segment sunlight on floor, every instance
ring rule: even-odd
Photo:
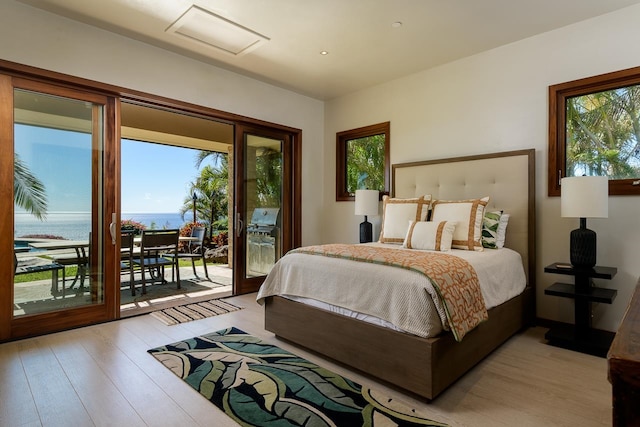
[[[205,299],[217,298],[231,293],[232,288],[231,284],[226,286],[221,286],[210,290],[188,293],[178,293],[163,297],[125,304],[121,305],[121,314],[125,315],[124,311],[135,309],[148,308],[159,309],[158,305],[163,304],[162,308],[166,308],[167,304],[176,303],[183,304],[183,303],[199,301]]]

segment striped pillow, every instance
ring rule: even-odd
[[[379,243],[396,243],[403,244],[410,221],[425,221],[431,200],[431,195],[422,196],[418,198],[411,198],[405,199],[391,198],[385,195],[383,198],[383,216]]]
[[[485,209],[489,201],[489,197],[485,197],[478,199],[471,199],[452,201],[447,201],[437,200],[432,203],[432,215],[431,220],[435,222],[446,221],[456,221],[457,225],[453,237],[452,248],[459,249],[481,251],[483,250],[482,241],[482,226]]]
[[[451,221],[443,221],[439,222],[427,221],[418,222],[411,220],[406,237],[402,246],[409,249],[431,250],[438,251],[450,251],[454,232],[456,227],[456,223]]]

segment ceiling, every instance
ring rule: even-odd
[[[193,0],[16,0],[26,4],[138,40],[318,99],[327,100],[561,27],[635,4],[640,0]]]

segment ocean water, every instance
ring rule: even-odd
[[[66,212],[52,212],[47,214],[46,221],[39,221],[30,214],[20,213],[15,213],[14,234],[14,238],[18,239],[28,235],[50,235],[59,236],[71,240],[80,240],[87,239],[91,228],[91,213]],[[122,213],[121,220],[131,220],[139,222],[145,225],[149,228],[161,229],[166,228],[181,228],[185,223],[190,221],[191,216],[187,214],[184,221],[179,213]]]

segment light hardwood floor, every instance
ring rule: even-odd
[[[263,310],[255,301],[255,293],[230,299],[245,308],[239,311],[180,325],[166,326],[149,315],[141,316],[20,341],[0,344],[0,426],[88,426],[99,425],[128,426],[232,426],[236,424],[148,354],[147,349],[232,326],[271,342],[356,381],[373,387],[409,404],[427,416],[454,426],[518,426],[603,426],[611,424],[611,388],[607,380],[607,360],[544,345],[543,328],[532,328],[514,337],[432,402],[427,403],[275,338],[263,328]]]

